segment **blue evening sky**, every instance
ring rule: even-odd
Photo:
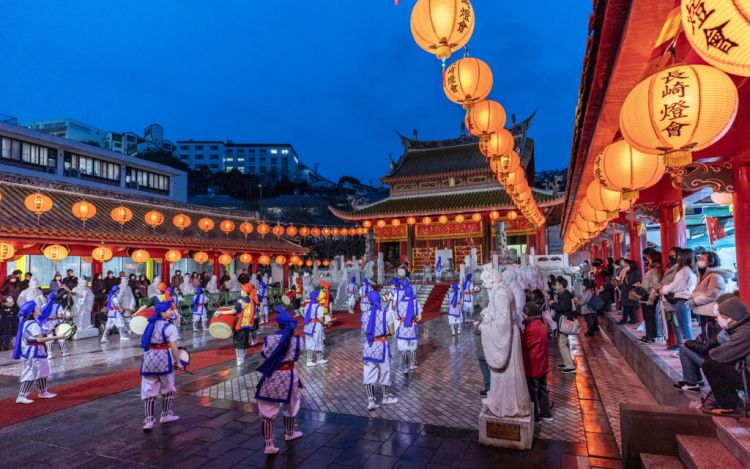
[[[168,139],[231,139],[235,141],[292,143],[306,164],[320,163],[321,173],[335,179],[346,174],[374,181],[388,171],[388,154],[398,157],[402,150],[396,131],[409,136],[416,127],[421,138],[444,138],[457,136],[464,111],[447,100],[441,88],[440,62],[413,43],[408,21],[414,0],[403,0],[397,8],[392,0],[202,0],[118,1],[4,0],[0,19],[3,71],[0,75],[0,112],[18,117],[19,122],[70,116],[105,129],[139,132],[150,122],[162,123]],[[472,0],[478,22],[469,46],[471,55],[489,62],[495,78],[492,96],[520,120],[539,108],[532,127],[538,168],[567,167],[591,2]]]

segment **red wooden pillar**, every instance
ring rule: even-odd
[[[289,277],[290,273],[289,262],[286,262],[283,266],[283,272],[282,289],[284,289],[288,288],[289,284]]]
[[[92,260],[91,265],[92,263],[92,279],[94,274],[102,274],[103,272],[103,266],[102,262],[96,260]],[[2,277],[2,271],[0,271],[0,277]]]
[[[639,225],[632,221],[629,225],[629,238],[630,248],[629,259],[635,262],[640,266],[641,264],[641,249],[640,236],[638,233],[638,227]]]
[[[542,255],[547,255],[547,228],[546,224],[539,227],[536,233],[536,246],[537,254]]]
[[[750,185],[750,165],[741,165],[737,162],[733,169],[735,193],[733,197],[734,211],[736,258],[738,277],[738,283],[741,299],[746,303],[750,303]]]
[[[621,244],[619,235],[617,232],[616,227],[613,222],[611,225],[612,241],[613,239],[612,250],[612,257],[616,260],[621,257]]]
[[[220,265],[218,261],[218,258],[219,254],[214,252],[213,257],[213,275],[217,275],[216,276],[218,280],[221,276]]]
[[[254,273],[258,273],[258,263],[257,256],[253,256],[253,259],[251,263],[248,267],[249,270],[248,275],[250,276]]]
[[[681,202],[678,204],[668,204],[659,206],[660,230],[660,235],[662,255],[662,261],[665,266],[669,263],[669,251],[674,247],[686,247],[687,244],[684,214],[680,214],[680,220],[677,222],[674,221],[676,208],[681,210]],[[735,216],[735,224],[737,223]]]
[[[171,277],[170,268],[170,262],[166,259],[166,255],[162,258],[161,269],[161,274],[162,282],[173,287],[178,287],[178,286],[170,284]]]
[[[602,260],[605,260],[607,256],[608,252],[608,243],[606,239],[602,238],[601,241],[601,247],[600,251],[599,256]]]
[[[0,261],[0,285],[4,285],[7,275],[7,261]]]

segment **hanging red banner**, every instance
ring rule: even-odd
[[[407,225],[400,225],[398,226],[389,225],[382,227],[373,227],[377,242],[386,242],[405,241],[407,238]]]
[[[429,225],[420,224],[416,225],[415,237],[419,240],[432,239],[456,239],[474,237],[482,237],[482,221],[465,221],[460,223],[454,222],[448,222],[444,224],[434,222]]]

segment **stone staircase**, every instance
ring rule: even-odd
[[[713,418],[716,429],[716,437],[710,436],[677,435],[678,456],[670,456],[642,453],[640,455],[641,463],[645,469],[679,469],[683,468],[696,469],[709,469],[718,468],[725,469],[746,468],[750,467],[750,421],[744,419],[724,418]]]

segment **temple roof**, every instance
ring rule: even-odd
[[[30,241],[48,243],[104,243],[117,246],[195,250],[224,250],[232,252],[289,253],[305,253],[306,249],[287,240],[270,235],[261,237],[254,232],[246,238],[239,231],[239,224],[252,219],[249,215],[236,210],[223,210],[181,203],[172,203],[144,197],[115,195],[82,187],[53,183],[45,180],[0,174],[2,202],[2,222],[0,226],[0,237],[20,242]],[[38,224],[35,215],[24,207],[24,198],[35,192],[40,192],[52,198],[54,205],[52,209],[42,215]],[[82,226],[82,222],[70,212],[74,203],[86,200],[96,206],[96,215]],[[110,218],[110,212],[122,204],[133,211],[133,218],[122,227]],[[154,230],[144,222],[145,214],[151,210],[159,210],[164,216],[164,222]],[[182,232],[171,221],[179,212],[191,217],[192,224]],[[215,223],[214,229],[205,234],[197,228],[197,220],[204,217],[212,218]],[[226,219],[235,222],[235,231],[226,236],[219,228],[220,222]]]
[[[486,159],[479,149],[479,138],[464,135],[453,139],[435,140],[423,140],[411,139],[399,134],[405,151],[391,171],[382,178],[382,182],[387,183],[403,178],[412,178],[429,175],[475,172],[489,172],[489,167]],[[515,138],[515,146],[524,150],[519,152],[524,168],[533,156],[525,149],[529,148],[526,135],[529,129],[534,113],[525,120],[514,124],[509,129]]]
[[[501,187],[469,191],[458,191],[418,196],[411,196],[391,197],[350,212],[341,211],[329,206],[329,208],[337,217],[347,220],[360,220],[377,217],[443,214],[493,210],[510,210],[516,208],[509,196]],[[533,189],[533,193],[537,204],[541,207],[557,205],[563,200],[540,190]]]

